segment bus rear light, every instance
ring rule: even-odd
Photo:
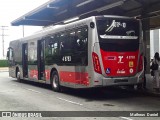
[[[142,71],[143,69],[143,55],[141,55],[139,61],[138,72]]]
[[[93,64],[95,72],[100,73],[98,74],[102,74],[101,68],[98,55],[97,54],[93,52],[92,54]]]

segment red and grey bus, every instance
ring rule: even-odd
[[[143,62],[143,43],[141,29],[141,25],[140,21],[133,18],[124,17],[118,16],[109,16],[106,15],[102,16],[94,16],[62,25],[51,26],[42,30],[38,32],[33,35],[16,40],[10,42],[7,55],[9,64],[9,75],[12,77],[17,78],[17,80],[27,80],[49,84],[51,84],[54,91],[59,91],[62,86],[73,88],[88,88],[99,87],[112,86],[135,85],[142,84],[143,82],[144,67]]]

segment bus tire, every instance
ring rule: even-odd
[[[59,77],[57,71],[53,71],[51,79],[51,84],[53,91],[58,92],[60,92],[61,88],[60,90]]]
[[[20,73],[20,71],[17,71],[16,76],[18,82],[21,82]]]

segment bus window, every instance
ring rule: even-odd
[[[7,58],[8,56],[8,60],[12,61],[13,59],[13,49],[11,48],[9,48],[8,54]]]
[[[59,54],[58,43],[59,45],[58,40],[58,36],[56,35],[52,35],[48,37],[47,36],[45,43],[46,43],[45,50],[45,60],[47,64],[57,63],[59,58],[58,59]]]
[[[139,46],[139,21],[134,20],[130,19],[121,19],[115,18],[117,19],[110,18],[106,19],[104,18],[102,19],[97,19],[97,27],[100,44],[100,48],[105,51],[117,51],[121,52],[132,51],[138,50]]]
[[[60,36],[60,40],[59,38],[60,42],[60,53],[62,56],[65,55],[70,55],[72,51],[71,44],[71,38],[70,33],[66,32],[65,33],[61,33]]]
[[[11,66],[15,64],[14,59],[14,53],[12,48],[9,48],[7,52],[8,62],[9,66]]]
[[[88,32],[87,28],[80,28],[82,29],[78,29],[76,30],[75,43],[75,50],[74,48],[75,52],[75,60],[76,58],[75,63],[78,65],[88,65],[88,58],[87,60],[88,56],[87,58],[88,54]]]
[[[62,62],[64,64],[77,65],[87,65],[88,63],[88,56],[87,58],[88,54],[88,31],[87,27],[83,27],[83,28],[76,29],[71,31],[67,31],[66,33],[61,34],[60,41],[60,50]]]
[[[37,42],[35,41],[31,41],[33,42],[29,42],[28,47],[28,49],[25,49],[24,54],[26,56],[28,56],[28,64],[31,65],[35,65],[37,62]],[[27,57],[26,58],[27,60]]]

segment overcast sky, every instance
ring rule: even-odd
[[[9,24],[10,24],[10,22],[25,14],[26,13],[30,12],[32,10],[50,0],[0,0],[0,25]]]
[[[50,0],[0,0],[0,26],[1,26],[8,26],[4,32],[4,34],[9,35],[4,38],[5,42],[5,52],[8,47],[9,41],[21,38],[22,36],[23,38],[22,26],[19,26],[15,27],[11,26],[11,22],[27,13],[43,4],[49,1]],[[24,35],[27,36],[41,29],[41,27],[29,27],[25,26],[24,29],[25,30]],[[2,48],[2,37],[0,36],[0,48]],[[2,58],[2,49],[0,49],[0,58]],[[2,32],[1,27],[0,28],[0,34],[1,36]]]

